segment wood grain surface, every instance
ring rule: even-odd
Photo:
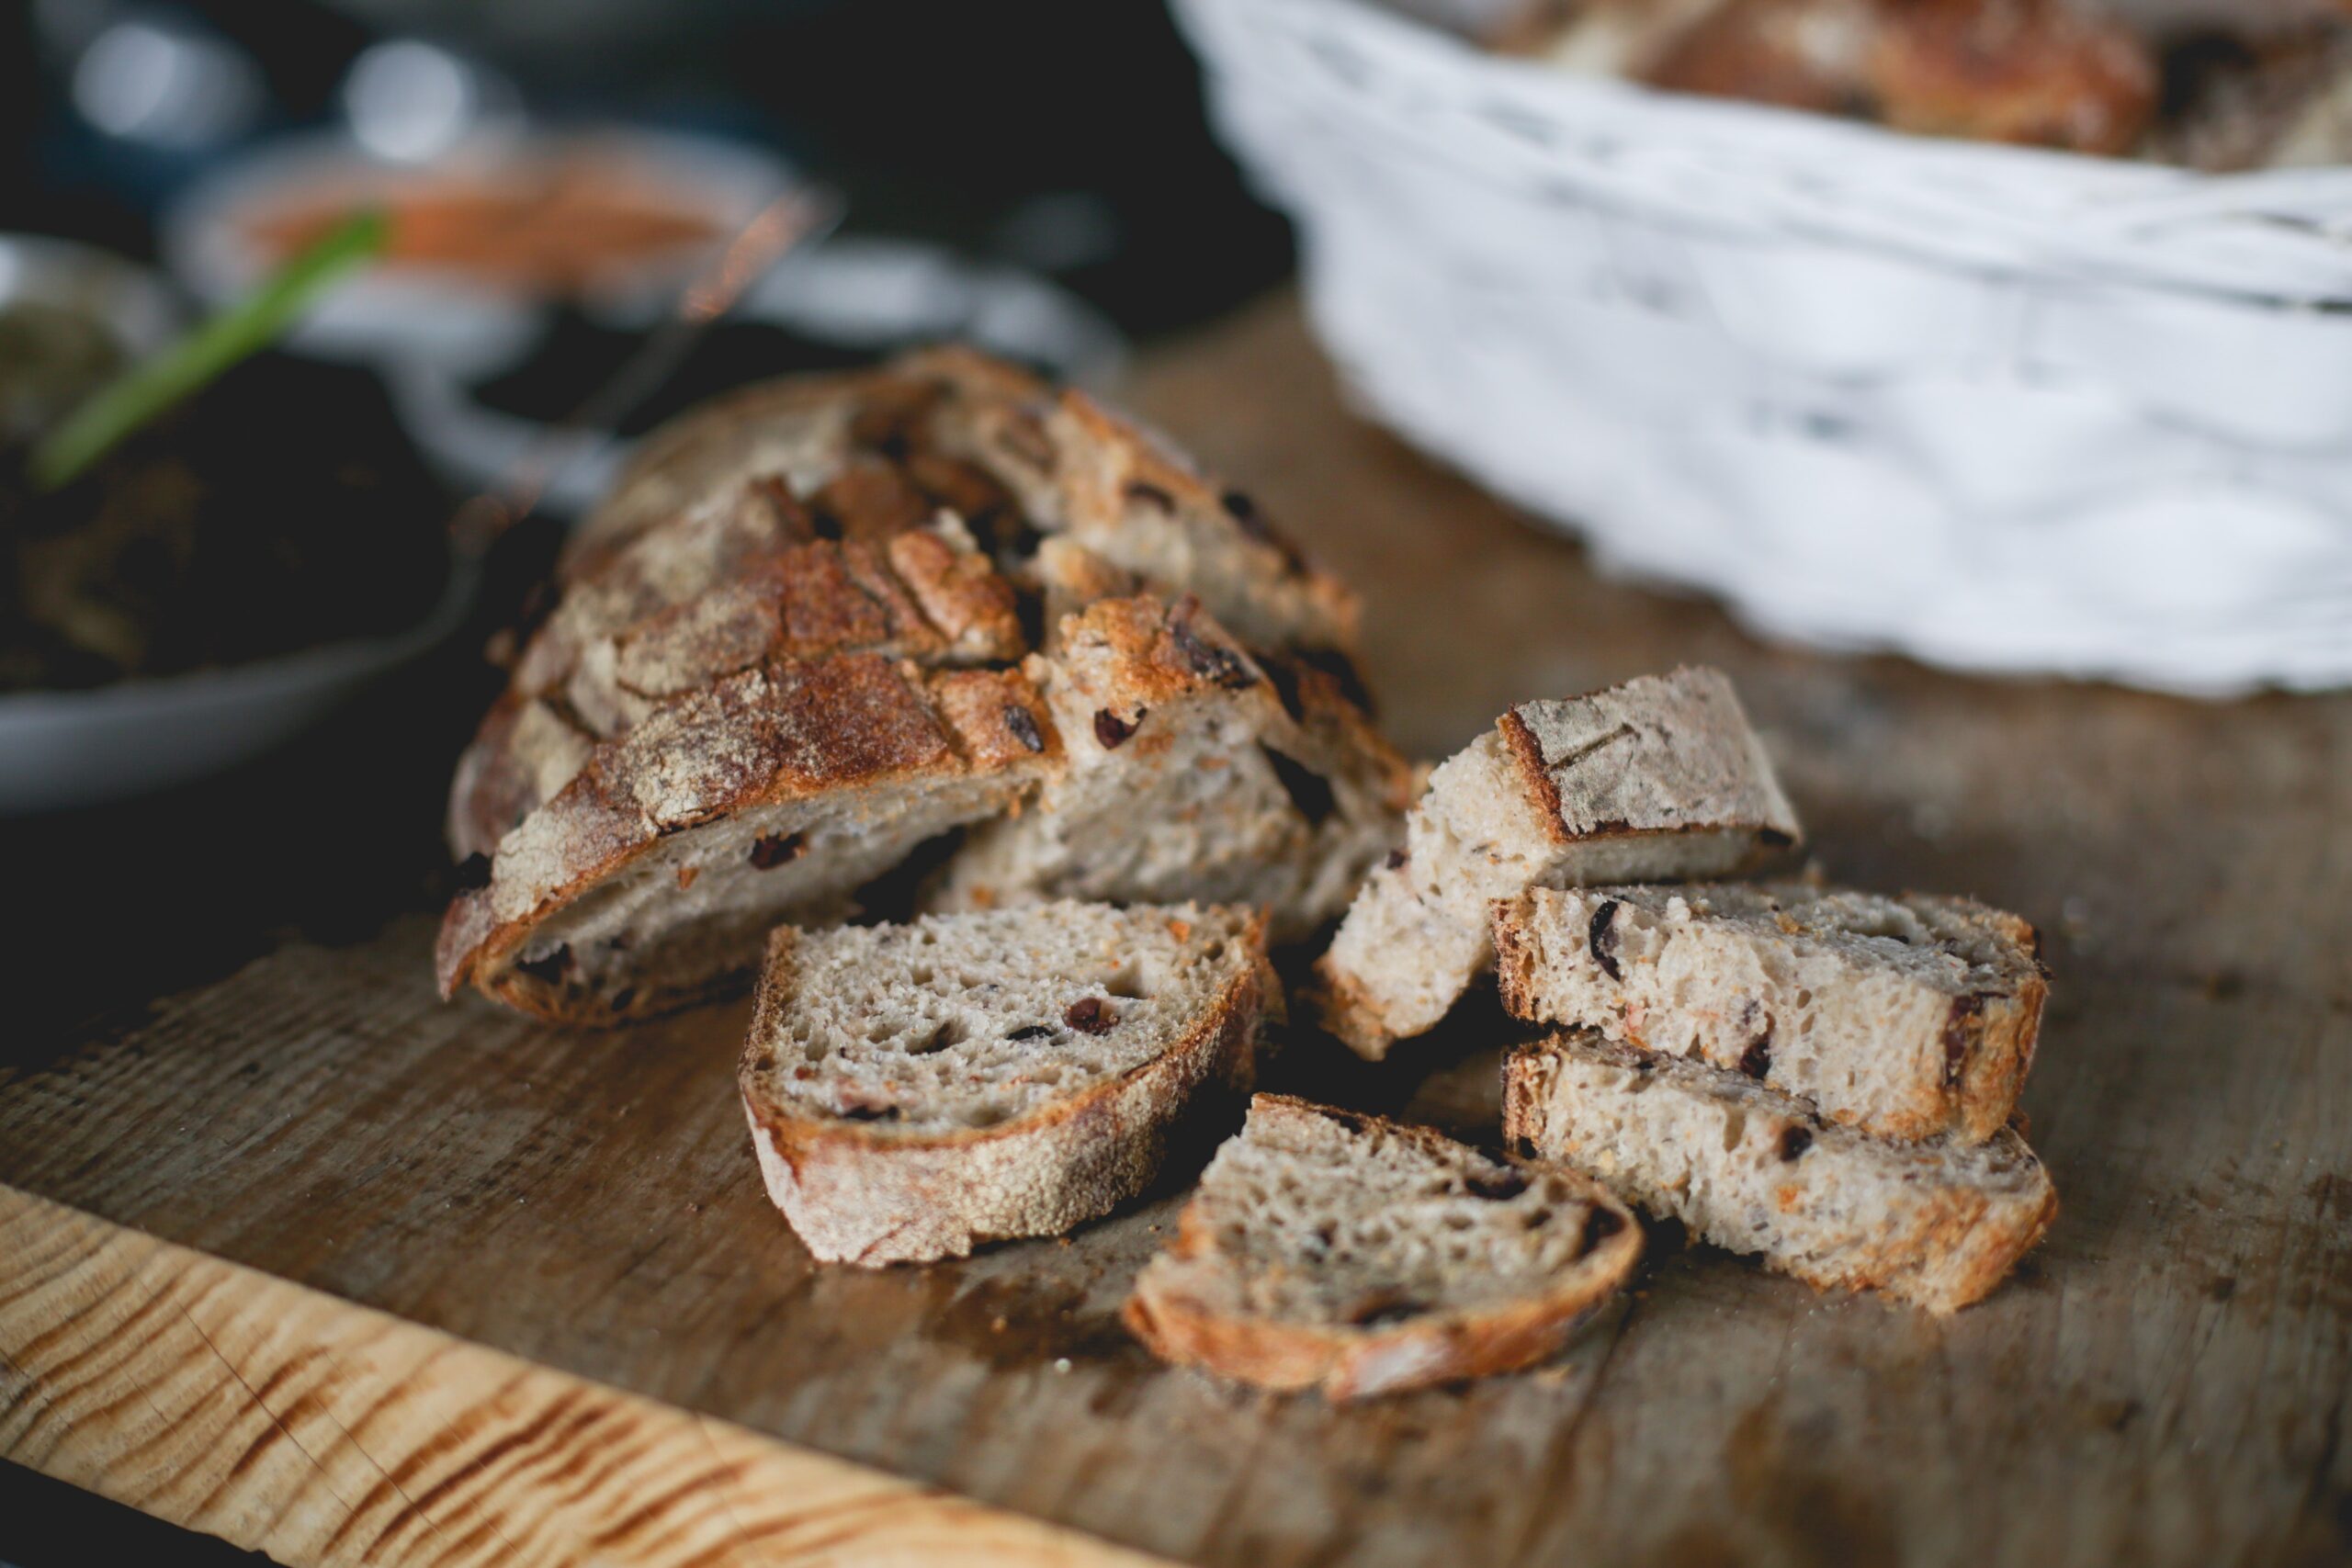
[[[1870,886],[1968,892],[2021,911],[2047,931],[2055,992],[2026,1108],[2064,1205],[2046,1247],[1992,1301],[1943,1322],[1871,1300],[1830,1298],[1661,1235],[1634,1292],[1535,1373],[1349,1408],[1237,1391],[1155,1365],[1116,1325],[1115,1306],[1180,1201],[1164,1193],[1064,1242],[1001,1247],[961,1264],[873,1272],[814,1268],[762,1199],[729,1078],[744,1012],[721,1007],[624,1033],[568,1033],[432,995],[422,893],[255,943],[232,971],[160,998],[119,997],[11,1053],[0,1073],[0,1183],[232,1264],[209,1311],[285,1281],[503,1357],[630,1393],[680,1422],[702,1416],[1172,1559],[1222,1564],[2339,1562],[2352,1556],[2352,698],[2200,705],[2098,687],[1984,682],[1758,645],[1712,608],[1631,589],[1347,414],[1288,302],[1276,300],[1151,364],[1135,399],[1156,422],[1260,497],[1365,592],[1371,671],[1399,742],[1430,756],[1456,747],[1509,704],[1688,661],[1722,665],[1739,682],[1832,875]],[[1373,1068],[1302,1041],[1280,1070],[1335,1096],[1490,1132],[1504,1021],[1477,1005],[1443,1033]],[[0,1395],[0,1454],[46,1463],[23,1414],[51,1385],[4,1337],[19,1386]],[[17,1197],[0,1256],[0,1293],[61,1242]],[[288,1311],[288,1348],[348,1330]]]
[[[1150,1560],[865,1469],[788,1448],[740,1427],[585,1382],[17,1193],[0,1189],[0,1256],[14,1259],[0,1303],[0,1451],[50,1473],[288,1562],[525,1565],[594,1562],[666,1568],[842,1562],[1149,1568]]]

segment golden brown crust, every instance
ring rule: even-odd
[[[652,435],[564,556],[556,610],[521,649],[505,698],[484,723],[455,778],[447,822],[458,854],[484,853],[568,777],[588,746],[619,738],[656,702],[768,659],[867,651],[938,665],[1011,661],[1027,652],[1014,584],[1042,531],[1136,557],[1123,566],[1199,573],[1205,592],[1232,600],[1271,642],[1313,647],[1343,662],[1352,641],[1353,603],[1337,584],[1306,570],[1234,491],[1224,494],[1080,394],[1059,395],[1026,373],[967,349],[912,355],[884,371],[803,378],[742,389],[707,404]],[[1184,525],[1171,545],[1156,502],[1137,509],[1136,495],[1161,498]],[[514,720],[534,700],[549,705],[526,728]],[[1060,609],[1081,583],[1059,582]]]
[[[1053,708],[1073,761],[1038,797],[1036,819],[983,827],[924,891],[931,909],[995,908],[1051,897],[1152,901],[1195,897],[1270,904],[1278,942],[1302,941],[1343,907],[1358,879],[1401,831],[1410,772],[1329,673],[1281,654],[1250,654],[1193,599],[1142,595],[1099,601],[1062,620],[1052,651],[1025,666]]]
[[[2083,16],[2055,0],[2010,0],[1998,6],[1931,0],[1889,9],[1885,24],[1875,30],[1867,67],[1882,119],[1894,128],[1920,133],[2054,147],[2092,153],[2122,155],[2133,147],[2156,114],[2160,84],[2156,62],[2133,29],[2115,19]]]
[[[1988,1140],[2008,1122],[2032,1066],[2049,989],[2047,972],[2036,959],[2034,971],[2008,996],[1959,998],[1947,1026],[1947,1061],[1957,1061],[1952,1091],[1962,1134],[1971,1143]],[[1997,932],[2025,952],[2038,953],[2041,945],[2038,931],[2019,917],[1998,913],[1992,921]],[[1958,1056],[1951,1055],[1957,1032]]]
[[[1309,1009],[1326,1031],[1361,1055],[1375,1061],[1384,1057],[1396,1037],[1387,1027],[1385,1012],[1353,976],[1333,965],[1328,953],[1315,960],[1314,972],[1317,983],[1309,999]]]
[[[2158,109],[2159,74],[2152,51],[2131,27],[2114,18],[2086,15],[2058,0],[1730,0],[1682,29],[1642,73],[1652,85],[1669,89],[1867,118],[1913,132],[2121,155],[2136,144]]]
[[[1017,659],[1025,648],[1014,589],[987,560],[969,548],[961,548],[936,531],[917,528],[890,538],[887,547],[889,564],[918,605],[923,618],[943,634],[950,645],[967,649],[967,657],[994,660]]]
[[[492,886],[452,906],[436,962],[445,991],[470,981],[533,1010],[580,1017],[581,998],[515,968],[527,930],[687,821],[659,820],[641,795],[685,790],[709,818],[775,798],[761,783],[779,761],[768,740],[821,726],[821,715],[796,710],[762,716],[818,669],[859,657],[962,669],[1014,660],[1028,652],[1015,581],[1042,532],[1119,543],[1128,524],[1126,476],[1178,500],[1192,532],[1157,564],[1182,572],[1198,561],[1213,587],[1259,614],[1275,639],[1323,646],[1351,625],[1351,602],[1187,468],[1084,400],[968,349],[916,354],[882,371],[794,379],[732,392],[649,437],[564,556],[555,611],[529,639],[453,779],[447,829],[459,856],[497,857]],[[1061,742],[1035,694],[1016,677],[930,681],[939,755],[842,774],[839,785],[1059,762]],[[1153,682],[1261,683],[1265,673],[1228,638],[1188,627],[1189,612],[1168,621],[1144,656]],[[814,757],[845,750],[854,733],[890,729],[880,710],[840,714],[841,733],[808,745]],[[663,760],[659,747],[675,742],[701,750]],[[1118,484],[1116,506],[1093,485]]]
[[[1579,836],[1570,832],[1565,821],[1563,802],[1557,784],[1545,765],[1540,742],[1515,707],[1505,712],[1498,721],[1497,729],[1513,761],[1517,776],[1548,838],[1560,844],[1571,843]]]
[[[1113,521],[1159,516],[1182,520],[1198,539],[1238,558],[1235,570],[1259,584],[1272,613],[1292,625],[1288,644],[1351,650],[1357,645],[1361,606],[1353,593],[1335,579],[1316,570],[1247,494],[1208,483],[1195,468],[1081,392],[1069,391],[1061,397],[1053,426],[1062,446],[1063,506],[1081,537],[1116,533]]]
[[[1615,1215],[1619,1227],[1585,1256],[1603,1259],[1552,1292],[1494,1308],[1437,1313],[1378,1329],[1299,1324],[1226,1313],[1177,1292],[1153,1288],[1147,1274],[1122,1308],[1122,1322],[1156,1355],[1170,1363],[1193,1366],[1235,1381],[1280,1391],[1317,1388],[1334,1403],[1517,1371],[1552,1355],[1592,1312],[1615,1294],[1637,1263],[1644,1236],[1631,1212],[1604,1190],[1578,1176],[1595,1206]],[[1453,1143],[1432,1130],[1358,1112],[1340,1112],[1288,1096],[1259,1095],[1252,1103],[1346,1117],[1380,1127],[1389,1137],[1441,1150]],[[1176,1258],[1196,1257],[1213,1247],[1198,1197],[1184,1211],[1168,1251]]]
[[[748,536],[723,523],[694,517],[649,530],[594,577],[582,581],[527,649],[508,694],[494,707],[459,765],[449,807],[454,848],[483,853],[577,767],[590,746],[621,738],[652,706],[763,662],[861,651],[942,665],[1015,659],[1023,646],[1012,588],[965,539],[923,528],[880,542]],[[535,703],[553,721],[526,728],[515,722]],[[669,597],[682,582],[691,589],[683,600]]]
[[[683,509],[764,468],[761,459],[774,446],[763,439],[778,425],[816,424],[808,438],[827,450],[847,450],[849,421],[865,406],[922,391],[905,378],[885,370],[787,378],[744,387],[703,402],[688,412],[660,426],[639,443],[605,501],[584,520],[566,549],[560,575],[568,582],[595,572],[644,531],[675,515]]]
[[[1062,742],[1041,694],[1026,673],[1014,671],[967,671],[948,672],[931,678],[930,692],[947,725],[951,741],[968,765],[978,770],[1003,769],[1035,762],[1057,763],[1063,756]]]
[[[660,705],[625,738],[600,745],[576,777],[498,846],[487,886],[459,896],[445,919],[435,963],[444,997],[470,981],[488,994],[541,1016],[589,1022],[676,1004],[649,989],[628,1006],[519,970],[514,962],[537,926],[669,836],[749,807],[913,780],[995,772],[1041,773],[1056,744],[1041,700],[1018,672],[957,672],[926,679],[917,669],[866,653],[808,661],[781,660],[746,670]],[[1025,744],[1014,710],[1040,728],[1038,747]]]

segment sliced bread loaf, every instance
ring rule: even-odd
[[[1220,1094],[1247,1088],[1261,1012],[1280,1008],[1280,991],[1264,957],[1262,919],[1245,909],[1192,905],[1130,908],[1066,903],[1013,911],[927,917],[908,925],[778,931],[772,939],[739,1084],[768,1192],[818,1258],[872,1265],[966,1255],[982,1240],[1059,1234],[1137,1193],[1158,1174],[1173,1128]]]
[[[1964,898],[1869,894],[1782,884],[1538,889],[1494,907],[1498,982],[1506,1007],[1533,1023],[1596,1029],[1613,1040],[1740,1072],[1768,1087],[1806,1099],[1826,1118],[1883,1137],[1912,1140],[1946,1133],[1973,1144],[1993,1137],[2008,1120],[2031,1064],[2047,986],[2035,930],[2022,919]]]
[[[594,747],[575,775],[474,864],[481,878],[453,901],[441,930],[435,962],[444,996],[469,982],[492,998],[551,1020],[596,1024],[667,1010],[729,988],[755,968],[766,931],[781,919],[839,917],[856,889],[896,867],[918,844],[965,823],[1004,811],[1042,780],[1058,754],[1050,719],[1027,679],[1013,671],[926,672],[874,655],[759,664],[658,705],[622,738]]]
[[[1295,941],[1338,915],[1361,880],[1400,834],[1408,772],[1329,674],[1275,654],[1250,655],[1194,600],[1142,595],[1098,602],[1061,623],[1050,653],[1027,663],[1060,732],[1064,757],[1032,807],[977,829],[931,892],[932,908],[995,908],[1061,897],[1123,902],[1190,898],[1266,907],[1275,942]]]
[[[448,808],[448,838],[475,884],[451,906],[438,955],[444,992],[469,979],[494,996],[551,1016],[593,1022],[659,1010],[719,989],[754,963],[760,930],[778,918],[818,919],[927,838],[1007,809],[1060,761],[1062,743],[1023,675],[990,670],[1027,655],[1037,599],[1051,593],[1065,606],[1152,581],[1200,591],[1246,620],[1277,668],[1295,658],[1348,675],[1354,602],[1264,528],[1259,513],[1077,394],[1057,393],[1023,371],[966,350],[920,354],[883,371],[792,379],[730,394],[657,432],[566,552],[551,611],[514,656],[509,682],[456,770]],[[1283,910],[1334,906],[1361,867],[1350,779],[1319,782],[1317,746],[1370,729],[1316,708],[1271,742],[1296,761],[1309,803],[1336,795],[1338,824],[1283,852],[1291,885],[1270,891]],[[1049,542],[1093,565],[1048,579],[1040,547]],[[1121,895],[1188,897],[1227,879]]]
[[[1514,1054],[1506,1068],[1505,1133],[1520,1147],[1574,1164],[1652,1216],[1679,1219],[1697,1236],[1824,1289],[1875,1289],[1944,1314],[1992,1292],[2047,1229],[2058,1206],[2051,1178],[2017,1132],[2007,1128],[1976,1145],[1942,1138],[1894,1144],[1819,1120],[1804,1106],[1742,1076],[1682,1059],[1637,1052],[1588,1032],[1559,1035]]]
[[[1431,1131],[1280,1096],[1256,1096],[1242,1133],[1217,1151],[1169,1247],[1140,1272],[1124,1315],[1130,1328],[1162,1359],[1273,1389],[1317,1388],[1336,1401],[1516,1370],[1553,1354],[1580,1318],[1621,1288],[1642,1251],[1639,1227],[1608,1190],[1563,1165],[1492,1159]]]
[[[1706,878],[1734,874],[1798,841],[1799,824],[1727,679],[1713,670],[1680,669],[1574,699],[1524,703],[1436,771],[1408,819],[1405,845],[1360,890],[1322,965],[1326,1025],[1363,1056],[1381,1058],[1394,1042],[1432,1028],[1493,957],[1490,905],[1536,886]]]

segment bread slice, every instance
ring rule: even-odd
[[[1184,1117],[1248,1085],[1261,1011],[1280,1007],[1280,991],[1264,960],[1262,919],[1249,910],[1193,905],[1130,908],[1066,903],[1019,910],[924,918],[910,924],[775,933],[739,1081],[767,1190],[816,1258],[870,1265],[963,1256],[983,1240],[1059,1234],[1137,1193],[1158,1174],[1172,1131]]]
[[[1274,941],[1297,941],[1339,914],[1364,874],[1399,838],[1409,780],[1408,769],[1328,673],[1276,654],[1252,656],[1189,596],[1172,602],[1148,594],[1098,602],[1061,623],[1052,653],[1027,665],[1061,734],[1064,760],[1030,809],[977,829],[930,894],[931,908],[989,908],[1058,898],[1150,902],[1185,898],[1258,905],[1270,910]]]
[[[1679,1219],[1695,1235],[1824,1289],[1875,1289],[1944,1314],[1987,1295],[2039,1240],[2053,1219],[2058,1202],[2050,1177],[2014,1128],[1975,1145],[1942,1138],[1895,1144],[1822,1121],[1800,1102],[1760,1087],[1746,1077],[1676,1057],[1644,1054],[1587,1033],[1564,1033],[1513,1054],[1506,1068],[1505,1134],[1520,1148],[1568,1161],[1654,1217]]]
[[[1882,1137],[1908,1140],[1947,1134],[1968,1143],[1984,1143],[2007,1123],[2031,1064],[2047,987],[2035,930],[2024,920],[1965,898],[1880,895],[1780,884],[1539,889],[1494,907],[1498,982],[1507,1009],[1539,1024],[1596,1029],[1612,1040],[1724,1067],[1808,1101],[1826,1119]]]
[[[1712,670],[1684,668],[1573,699],[1521,704],[1435,772],[1408,820],[1406,842],[1363,886],[1321,966],[1326,1026],[1365,1057],[1382,1058],[1394,1042],[1430,1029],[1493,958],[1490,904],[1539,886],[1699,879],[1736,874],[1799,841],[1800,826],[1726,677]]]
[[[435,964],[444,997],[469,982],[492,998],[554,1021],[602,1024],[667,1010],[728,989],[755,968],[766,930],[782,919],[839,917],[859,887],[894,868],[919,844],[962,824],[1002,812],[1036,786],[1057,761],[1059,746],[1041,699],[1018,671],[929,671],[870,654],[762,663],[659,705],[623,737],[594,747],[577,773],[479,861],[481,882],[454,899],[441,930]]]
[[[1337,1402],[1514,1370],[1553,1354],[1581,1318],[1622,1287],[1642,1251],[1639,1226],[1609,1191],[1565,1166],[1490,1158],[1432,1131],[1281,1096],[1256,1096],[1242,1132],[1217,1151],[1169,1247],[1142,1269],[1123,1314],[1131,1330],[1161,1359],[1273,1389],[1317,1388]]]

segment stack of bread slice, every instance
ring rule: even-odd
[[[1495,963],[1506,1008],[1547,1033],[1514,1054],[1507,1067],[1505,1135],[1521,1151],[1566,1159],[1648,1213],[1823,1288],[1875,1288],[1941,1314],[1980,1299],[2041,1236],[2056,1211],[2052,1181],[2010,1121],[2033,1056],[2046,987],[2036,932],[2023,920],[1962,898],[1878,896],[1794,883],[1705,882],[1797,842],[1798,824],[1726,681],[1688,669],[1565,702],[1527,703],[1438,770],[1408,821],[1407,846],[1366,884],[1322,964],[1326,1018],[1335,1032],[1373,1057],[1437,1022],[1481,968]]]

